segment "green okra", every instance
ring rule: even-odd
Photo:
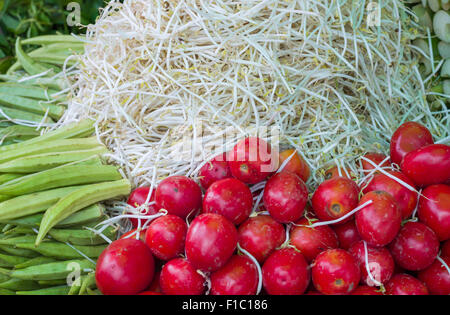
[[[27,156],[0,164],[0,172],[11,173],[31,173],[43,171],[69,163],[84,160],[91,157],[101,155],[109,151],[103,146],[99,146],[94,148],[85,150],[47,153],[29,156]]]
[[[53,89],[58,90],[62,90],[67,88],[68,87],[67,83],[64,78],[53,78],[43,77],[40,77],[32,79],[27,78],[26,83],[26,84],[36,86],[44,86]],[[0,80],[5,82],[18,83],[23,83],[23,77],[18,75],[12,74],[8,73],[10,74],[4,75],[0,75]]]
[[[66,285],[62,286],[58,286],[41,289],[28,291],[18,291],[17,290],[16,295],[66,295],[69,293],[70,287]]]
[[[0,239],[0,245],[15,246],[18,244],[23,243],[28,243],[32,242],[35,238],[35,236],[33,235],[21,235],[23,236],[18,236],[10,238],[4,239]]]
[[[54,123],[53,118],[52,120],[49,116],[44,118],[44,115],[40,115],[17,109],[3,106],[0,106],[0,118],[24,121],[30,122],[39,123],[42,121],[45,123]]]
[[[2,283],[7,281],[12,278],[10,278],[10,277],[6,275],[0,274],[0,283]]]
[[[0,289],[0,295],[16,295],[16,293],[14,291],[5,289]]]
[[[81,283],[81,286],[78,294],[81,295],[83,295],[88,292],[86,290],[94,287],[95,289],[96,285],[95,273],[93,272],[85,276]]]
[[[31,75],[35,75],[43,73],[49,71],[49,74],[53,74],[58,70],[54,68],[56,67],[51,67],[48,65],[36,62],[29,56],[24,52],[21,46],[21,42],[20,37],[18,37],[15,44],[15,50],[16,56],[23,68],[27,73]]]
[[[37,281],[38,284],[42,286],[48,286],[46,287],[53,286],[67,285],[67,279],[59,279],[57,280],[41,280]]]
[[[24,249],[17,248],[13,245],[0,245],[0,250],[6,253],[17,256],[30,258],[35,258],[40,256],[40,254],[35,251]]]
[[[53,89],[46,88],[18,83],[11,83],[0,83],[0,93],[17,96],[30,98],[40,100],[45,100],[47,101],[53,99],[51,95],[58,93],[58,91]]]
[[[20,249],[26,249],[35,251],[40,254],[44,256],[62,260],[65,259],[74,259],[86,257],[93,258],[98,258],[103,251],[106,247],[106,245],[85,246],[81,245],[69,245],[64,243],[49,241],[41,242],[38,246],[34,245],[34,239],[33,242],[25,243],[17,243],[15,246]]]
[[[55,280],[64,279],[74,272],[79,272],[81,276],[81,274],[85,274],[92,271],[96,267],[93,263],[88,260],[71,260],[67,261],[64,261],[32,266],[18,270],[8,270],[0,267],[0,273],[15,278],[26,280],[33,280],[37,281],[44,280]]]
[[[28,175],[21,177],[20,179],[14,180],[0,186],[0,194],[7,195],[18,196],[31,193],[55,188],[103,182],[114,181],[121,179],[122,177],[115,166],[107,165],[103,165],[99,166],[95,165],[64,165],[55,168]]]
[[[9,141],[23,141],[31,139],[40,135],[40,134],[39,130],[38,132],[35,127],[31,127],[19,125],[15,125],[6,128],[0,131],[0,139],[2,140],[2,144],[4,144]]]
[[[85,229],[80,230],[68,229],[51,229],[48,234],[54,239],[58,241],[63,243],[68,242],[74,245],[98,245],[107,243],[107,241],[93,231]],[[110,226],[103,231],[103,235],[110,239],[114,239],[117,233],[117,228]]]
[[[53,206],[48,209],[45,213],[40,226],[38,235],[36,239],[36,246],[42,241],[49,231],[52,228],[59,222],[63,220],[72,214],[92,204],[105,200],[127,195],[131,192],[131,186],[129,181],[125,179],[116,181],[95,184],[84,187],[79,190],[73,192],[62,198]]]
[[[15,174],[1,174],[0,177],[0,185],[9,181],[23,176],[23,174],[13,173]]]
[[[32,266],[40,265],[58,261],[56,259],[49,257],[42,256],[38,256],[38,257],[30,259],[26,259],[28,260],[24,262],[16,265],[15,264],[14,269],[21,269],[26,268]]]
[[[13,267],[18,264],[23,263],[29,259],[25,257],[24,257],[9,255],[4,254],[0,253],[0,261],[4,267],[5,266]]]
[[[45,45],[57,43],[74,44],[78,44],[83,42],[71,35],[43,35],[41,36],[36,36],[31,38],[25,39],[22,42],[23,45]]]
[[[30,280],[26,280],[14,278],[12,278],[6,282],[0,283],[0,288],[2,289],[6,289],[16,291],[24,291],[40,289],[43,287],[36,282],[37,281]]]
[[[59,120],[63,115],[65,110],[64,106],[52,104],[45,103],[45,101],[28,98],[20,96],[13,95],[0,92],[0,103],[4,106],[43,116],[48,112],[48,116],[55,120]]]

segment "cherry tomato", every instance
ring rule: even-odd
[[[278,168],[278,161],[269,144],[265,141],[259,138],[253,137],[248,137],[238,142],[232,150],[228,154],[227,159],[232,175],[236,178],[247,184],[255,184],[262,181],[272,174]]]
[[[339,169],[337,166],[333,166],[325,171],[325,180],[333,179],[339,177],[343,177],[348,179],[351,180],[357,177],[355,175],[349,168],[341,169],[343,168]]]
[[[422,187],[437,184],[446,184],[450,179],[450,146],[442,144],[432,144],[434,145],[429,145],[409,153],[405,156],[401,165],[402,172],[411,179],[418,186]]]
[[[127,203],[131,206],[135,208],[139,207],[145,203],[150,192],[150,187],[139,187],[132,192],[129,197]],[[146,207],[140,212],[142,213],[131,212],[128,214],[138,215],[136,214],[143,215],[153,215],[157,213],[159,209],[155,203],[152,204],[144,206]],[[137,228],[139,223],[139,219],[135,218],[129,218],[134,228]],[[155,191],[154,189],[149,199],[149,203],[154,202],[155,199]],[[141,219],[141,227],[148,221]]]
[[[217,213],[222,215],[235,224],[238,225],[248,218],[252,211],[253,201],[253,196],[247,185],[240,181],[234,178],[229,178],[217,181],[209,187],[205,194],[203,202],[203,213]]]
[[[217,270],[223,267],[236,249],[238,238],[237,230],[233,224],[223,216],[218,214],[209,213],[207,214],[202,214],[195,218],[188,229],[185,246],[187,258],[192,266],[203,271],[212,272]]]
[[[355,220],[352,220],[342,224],[333,225],[333,229],[338,237],[339,243],[340,248],[347,250],[355,243],[361,240],[361,238],[357,229],[355,222]]]
[[[378,288],[365,285],[360,285],[362,286],[358,286],[351,294],[352,295],[383,295],[383,294]]]
[[[390,160],[388,160],[383,163],[382,162],[386,159],[386,155],[385,155],[381,153],[368,153],[363,156],[381,168],[388,167],[390,166]],[[367,161],[363,159],[361,159],[361,164],[364,172],[368,173],[374,169],[376,168],[372,165],[372,164]]]
[[[176,257],[184,252],[184,248],[187,229],[187,225],[185,221],[179,217],[174,215],[167,215],[158,218],[149,225],[145,237],[147,246],[149,247],[153,255],[158,258],[166,261]]]
[[[200,170],[198,174],[199,178],[199,181],[201,185],[205,190],[209,188],[210,185],[217,181],[228,178],[232,177],[231,171],[227,162],[226,159],[227,154],[225,153],[218,156],[213,159],[204,165]]]
[[[439,242],[435,233],[428,227],[424,224],[419,222],[407,222],[401,229],[394,241],[390,245],[390,251],[396,263],[401,267],[407,270],[415,271],[424,269],[430,266],[436,258],[439,252]]]
[[[292,157],[282,170],[284,171],[288,171],[293,173],[297,175],[306,183],[310,175],[310,170],[308,165],[301,155],[296,152],[294,155],[295,149],[289,149],[280,153],[279,158],[279,162],[280,166],[293,154],[294,154]]]
[[[301,252],[308,262],[312,262],[319,253],[327,249],[338,248],[339,244],[336,234],[328,225],[320,226],[312,228],[306,226],[310,225],[309,222],[306,218],[301,218],[296,224],[290,232],[290,244],[296,247]]]
[[[139,293],[146,289],[150,284],[154,275],[155,262],[150,250],[142,241],[134,239],[121,239],[113,242],[102,252],[97,262],[95,276],[98,289],[105,295],[134,295]]]
[[[442,257],[450,257],[450,240],[447,240],[447,241],[443,243],[441,249],[441,253]]]
[[[211,279],[211,295],[255,295],[257,290],[258,280],[258,272],[254,263],[248,257],[244,256],[234,255],[230,259],[225,266],[211,274],[210,281]]]
[[[395,200],[389,193],[382,191],[371,191],[362,197],[359,204],[362,205],[370,200],[373,202],[356,213],[355,219],[356,225],[361,238],[371,245],[376,246],[384,246],[391,242],[394,239],[401,227],[402,215]]]
[[[315,288],[320,292],[327,295],[341,295],[350,294],[358,285],[361,279],[360,270],[357,260],[352,255],[346,251],[341,249],[330,249],[319,254],[314,262],[312,266],[312,278]]]
[[[122,235],[120,238],[121,239],[133,238],[136,239],[137,229],[134,229]],[[139,235],[139,240],[145,242],[145,234],[147,230],[148,229],[142,229],[144,230],[140,230]]]
[[[306,290],[310,281],[310,274],[307,262],[301,253],[292,248],[286,248],[275,251],[271,254],[265,262],[262,268],[263,278],[263,285],[268,294],[273,295],[302,295]]]
[[[167,295],[202,295],[205,290],[205,280],[186,259],[180,258],[172,259],[164,265],[161,272],[160,281],[162,292]]]
[[[294,173],[282,171],[282,172],[276,174],[268,180],[264,191],[263,198],[264,206],[275,220],[281,223],[286,223],[296,221],[304,214],[304,210],[307,202],[308,196],[307,188],[303,181],[296,175]]]
[[[429,295],[428,290],[426,286],[419,280],[412,276],[407,274],[395,274],[386,286],[386,295]]]
[[[410,190],[406,187],[395,180],[391,178],[384,174],[375,174],[373,178],[369,183],[363,190],[363,193],[367,193],[371,191],[384,191],[390,194],[395,200],[399,208],[402,213],[402,218],[405,219],[411,216],[417,204],[418,193]],[[389,174],[395,177],[409,185],[415,189],[415,184],[406,176],[402,173],[398,171],[388,171]]]
[[[314,193],[312,199],[312,206],[315,213],[318,218],[323,221],[328,221],[340,218],[358,206],[358,199],[359,189],[355,182],[347,178],[341,177],[336,177],[322,182]],[[340,223],[343,223],[351,219],[348,218]]]
[[[242,248],[250,253],[258,262],[263,263],[266,259],[274,250],[285,242],[286,234],[284,226],[276,221],[268,215],[258,215],[258,216],[250,218],[242,224],[240,226],[238,230],[239,238],[239,243]]]
[[[444,241],[450,239],[450,185],[433,185],[426,188],[422,191],[422,196],[419,201],[418,214],[419,219],[436,233],[440,241]]]
[[[395,131],[391,139],[390,148],[390,156],[392,163],[400,165],[402,161],[406,154],[410,152],[420,148],[434,143],[430,131],[424,126],[416,122],[412,122],[410,121],[403,124]]]
[[[378,248],[368,245],[367,246],[367,257],[368,255],[367,263],[369,267],[370,272],[373,278],[380,283],[384,284],[389,281],[393,274],[394,274],[395,264],[391,254],[386,248]],[[356,258],[360,265],[361,277],[362,282],[369,286],[376,286],[377,284],[373,282],[368,273],[367,270],[365,255],[364,241],[359,241],[351,246],[349,252]]]
[[[159,209],[166,209],[169,214],[177,215],[184,219],[192,212],[200,209],[202,202],[202,193],[200,188],[197,183],[185,176],[172,176],[163,180],[158,186],[156,190],[155,197],[156,204]]]
[[[419,272],[418,277],[421,281],[425,283],[430,293],[434,295],[450,295],[450,273],[446,268],[440,261],[436,259],[431,266],[426,269]],[[443,259],[447,266],[450,266],[450,257],[445,257],[441,259]]]

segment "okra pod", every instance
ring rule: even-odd
[[[44,238],[50,229],[54,227],[57,223],[63,220],[72,214],[92,204],[105,200],[127,195],[131,192],[131,186],[129,181],[125,179],[116,181],[90,185],[73,192],[62,198],[53,206],[46,211],[42,220],[36,242],[37,246]]]
[[[24,262],[16,265],[15,264],[14,269],[21,269],[26,268],[32,266],[40,265],[49,263],[57,261],[56,259],[50,257],[40,256],[39,257],[28,259]]]
[[[0,289],[0,295],[16,295],[16,293],[14,291],[5,289]]]
[[[61,279],[57,280],[41,280],[37,281],[38,284],[42,286],[54,286],[67,285],[67,279]]]
[[[42,121],[45,123],[54,123],[53,118],[52,120],[49,116],[44,119],[44,116],[13,108],[2,106],[0,106],[0,118],[15,120],[27,121],[30,122],[39,123]]]
[[[66,285],[62,286],[58,286],[41,289],[28,291],[18,291],[17,290],[16,295],[67,295],[70,289],[70,287]]]
[[[18,278],[12,278],[6,282],[0,283],[0,288],[2,289],[6,289],[16,291],[24,291],[40,289],[43,287],[36,282],[31,280],[16,279]]]
[[[48,111],[48,116],[56,120],[60,119],[64,113],[65,109],[63,106],[51,104],[46,104],[44,101],[12,95],[0,92],[0,103],[4,106],[28,112],[35,114],[44,116]]]
[[[0,250],[9,254],[17,256],[31,258],[35,258],[40,256],[40,254],[35,251],[24,249],[17,248],[13,245],[0,245]]]
[[[58,91],[53,89],[46,88],[29,85],[18,83],[0,83],[0,93],[24,97],[41,100],[51,100],[53,94],[58,93]]]
[[[87,293],[87,289],[97,286],[96,285],[95,273],[93,272],[86,275],[86,276],[83,280],[78,294],[81,295],[85,295],[83,294]]]
[[[65,259],[77,259],[85,257],[94,258],[98,258],[103,251],[106,247],[106,245],[87,246],[75,245],[70,246],[64,243],[49,241],[41,242],[38,246],[34,245],[34,241],[27,243],[18,243],[14,246],[18,247],[16,248],[32,250],[37,252],[44,256],[62,260]]]
[[[0,164],[0,172],[11,173],[31,173],[43,171],[60,166],[65,164],[83,160],[96,155],[100,155],[109,151],[103,146],[98,146],[98,147],[86,150],[46,153],[37,155],[27,156]]]
[[[0,137],[2,141],[2,145],[9,141],[17,141],[15,142],[23,141],[31,139],[40,135],[40,132],[35,129],[37,128],[19,125],[14,125],[16,126],[11,126],[4,129],[0,131]]]
[[[93,231],[85,229],[81,230],[67,229],[51,229],[48,234],[54,239],[58,241],[63,243],[68,242],[74,245],[98,245],[107,243],[107,241]],[[117,228],[110,226],[103,231],[103,235],[110,239],[114,239],[117,232]]]
[[[0,261],[4,266],[7,265],[10,267],[13,267],[18,264],[23,263],[29,259],[25,257],[24,257],[8,255],[0,253]]]
[[[69,35],[44,35],[40,36],[37,36],[30,38],[22,40],[22,44],[27,45],[27,44],[32,45],[44,45],[56,43],[66,43],[70,44],[74,43],[75,44],[81,43],[83,42],[73,36]]]
[[[1,174],[0,177],[0,185],[5,183],[9,181],[20,177],[24,175],[23,174],[19,174],[15,173],[16,174]]]
[[[35,61],[24,52],[21,46],[21,42],[20,37],[18,37],[15,44],[15,48],[16,56],[18,60],[26,72],[31,75],[35,75],[40,74],[53,69],[56,73],[56,69],[47,65],[39,63]],[[53,74],[52,70],[49,72]]]

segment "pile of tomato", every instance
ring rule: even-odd
[[[165,179],[150,194],[150,187],[140,187],[131,194],[128,201],[130,206],[137,207],[147,204],[143,217],[132,219],[135,229],[110,245],[99,258],[96,270],[97,285],[103,294],[230,295],[252,295],[256,294],[287,295],[314,294],[337,295],[351,294],[358,295],[403,295],[450,294],[450,146],[434,143],[430,131],[419,123],[407,122],[400,126],[392,136],[389,157],[379,153],[369,153],[360,158],[362,184],[358,185],[350,172],[332,168],[326,172],[326,179],[310,195],[306,183],[311,172],[304,159],[293,149],[275,153],[268,143],[257,137],[244,138],[230,151],[207,162],[199,172],[198,182],[184,176],[172,176]]]

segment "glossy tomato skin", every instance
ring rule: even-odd
[[[361,205],[371,200],[373,202],[356,213],[355,220],[358,231],[361,238],[371,245],[380,247],[389,244],[394,239],[401,227],[402,215],[395,200],[389,193],[381,191],[371,191],[362,197],[359,203]]]
[[[419,201],[418,214],[419,220],[425,224],[433,230],[441,241],[450,240],[450,186],[441,184],[442,185],[435,185],[429,186],[422,191],[422,196]]]
[[[428,227],[424,224],[419,222],[407,222],[401,229],[394,241],[390,245],[390,251],[396,263],[401,267],[407,270],[415,271],[422,270],[430,266],[436,258],[439,252],[439,242],[435,233]]]
[[[400,165],[402,161],[406,154],[410,152],[420,148],[434,143],[430,131],[424,126],[416,122],[405,122],[395,131],[391,139],[390,146],[390,156],[392,163]]]
[[[419,272],[418,277],[427,287],[430,294],[435,295],[450,295],[450,273],[446,268],[440,261],[436,259],[431,266],[426,269]],[[450,257],[443,257],[444,262],[450,267]]]
[[[203,202],[203,213],[217,213],[222,215],[232,222],[233,224],[238,225],[248,218],[252,210],[253,202],[253,196],[248,186],[242,182],[234,178],[228,178],[214,182],[208,189],[205,194]]]
[[[288,162],[283,169],[283,171],[288,171],[293,173],[298,176],[306,183],[310,175],[310,169],[308,165],[301,155],[297,153],[295,149],[287,149],[289,150],[282,151],[279,156],[279,162],[280,166],[293,154],[292,158]]]
[[[409,190],[409,189],[393,179],[384,174],[375,174],[373,178],[363,190],[363,193],[367,193],[371,191],[384,191],[389,193],[395,200],[402,214],[403,219],[409,218],[413,212],[417,204],[418,194],[417,192]],[[398,171],[388,171],[389,174],[395,177],[409,185],[414,188],[416,188],[414,182],[402,173]]]
[[[217,181],[228,178],[232,177],[231,171],[227,162],[226,159],[227,154],[225,153],[214,158],[207,163],[200,169],[198,174],[199,178],[199,181],[201,185],[205,190],[209,188],[210,185]]]
[[[330,227],[325,225],[312,228],[308,227],[309,221],[305,218],[301,218],[290,231],[290,244],[296,247],[303,255],[309,263],[313,261],[320,252],[329,249],[338,248],[339,244],[338,239],[334,231]]]
[[[225,266],[211,274],[210,281],[211,279],[211,295],[255,295],[257,290],[258,280],[258,272],[256,267],[252,260],[246,256],[234,255],[230,259]]]
[[[255,184],[262,181],[272,174],[278,168],[278,160],[277,155],[272,150],[269,144],[265,141],[256,137],[248,137],[238,142],[232,150],[228,153],[227,158],[231,173],[236,178],[247,184]]]
[[[444,257],[450,257],[450,240],[448,240],[442,244],[441,249],[441,256]]]
[[[384,248],[378,248],[367,245],[367,251],[368,257],[367,262],[369,266],[369,269],[373,278],[380,283],[384,284],[388,282],[391,278],[394,273],[395,265],[393,258],[388,249]],[[372,287],[376,285],[369,276],[366,267],[365,250],[364,245],[364,241],[360,241],[352,245],[349,251],[357,260],[359,264],[361,273],[361,279],[363,283],[367,285]]]
[[[406,274],[395,274],[386,286],[386,295],[428,295],[429,293],[427,287],[421,281],[414,277],[410,275]]]
[[[139,293],[146,289],[150,284],[154,275],[155,262],[150,250],[142,241],[134,239],[121,239],[111,243],[103,252],[100,256],[97,262],[95,275],[97,286],[104,295],[134,295]]]
[[[185,221],[179,217],[174,215],[167,215],[158,218],[149,225],[145,237],[147,246],[149,247],[153,255],[159,259],[166,261],[176,257],[184,252],[184,248],[187,229],[187,225]]]
[[[273,295],[302,295],[306,290],[310,281],[310,273],[308,265],[302,254],[292,248],[285,248],[273,252],[265,262],[262,268],[263,278],[263,285],[268,294]]]
[[[142,205],[146,202],[148,195],[150,192],[150,187],[139,187],[132,191],[127,201],[129,205],[135,208]],[[140,215],[153,215],[157,213],[159,209],[155,203],[151,204],[152,205],[147,205],[143,211],[141,211]],[[135,218],[128,219],[131,221],[134,228],[137,228],[139,223],[139,219]],[[152,193],[149,199],[149,203],[154,202],[155,198],[155,189],[153,189]],[[141,219],[141,226],[143,226],[148,220]],[[128,213],[134,215],[139,213],[137,213],[132,212]]]
[[[258,215],[258,216],[250,218],[240,225],[238,230],[239,238],[239,243],[242,248],[250,253],[259,263],[263,263],[271,253],[285,242],[286,234],[284,226],[276,221],[271,217],[267,215]]]
[[[413,180],[413,181],[418,187],[423,187],[431,185],[448,183],[450,179],[450,146],[442,144],[432,144],[434,145],[429,145],[408,153],[404,158],[401,165],[401,169],[404,174]]]
[[[349,295],[357,287],[361,279],[360,270],[357,260],[352,255],[346,251],[341,249],[330,249],[319,254],[314,262],[312,266],[312,278],[315,288],[320,292],[326,295]]]
[[[353,295],[383,295],[383,294],[377,287],[373,287],[365,285],[360,285],[350,294]]]
[[[342,177],[346,178],[350,180],[354,178],[355,177],[353,172],[348,168],[342,169],[343,168],[340,169],[336,166],[332,166],[334,167],[328,168],[325,172],[325,180],[333,179],[338,177]]]
[[[161,290],[166,295],[202,295],[205,290],[205,280],[187,260],[182,258],[176,258],[166,263],[162,269],[160,279]]]
[[[389,159],[383,163],[382,162],[387,158],[385,154],[379,153],[375,153],[371,152],[364,155],[364,157],[372,162],[381,168],[389,167],[390,165],[390,161]],[[363,159],[361,159],[361,164],[362,168],[365,173],[369,173],[371,171],[376,168],[373,165],[367,161]]]
[[[172,176],[163,180],[158,186],[156,190],[155,197],[156,205],[161,209],[167,210],[169,214],[177,215],[182,218],[186,218],[190,213],[198,210],[201,208],[202,200],[202,193],[200,188],[197,183],[188,177],[182,176]]]
[[[312,206],[317,218],[323,221],[328,221],[340,218],[358,206],[358,199],[359,189],[355,182],[347,178],[341,177],[336,177],[322,182],[314,193],[312,199]],[[348,218],[340,223],[351,220]]]
[[[187,258],[194,268],[207,272],[213,272],[223,267],[232,255],[236,248],[238,240],[238,234],[236,228],[231,222],[221,215],[212,213],[198,215],[190,225],[187,234],[185,246]]]
[[[304,214],[304,210],[308,199],[308,191],[306,186],[302,180],[296,175],[294,173],[282,171],[282,172],[276,174],[268,180],[264,190],[263,198],[264,206],[273,218],[280,223],[284,223],[293,222],[299,219]]]
[[[351,220],[347,222],[342,224],[334,225],[333,228],[338,238],[339,242],[339,247],[345,250],[347,250],[355,243],[361,240],[361,238],[357,229],[355,222],[355,220]]]

